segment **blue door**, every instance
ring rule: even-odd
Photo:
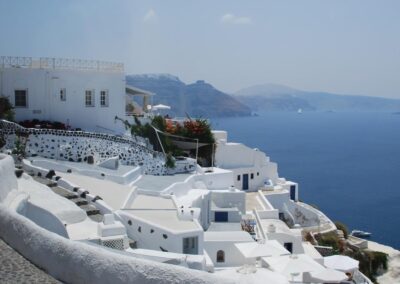
[[[247,174],[243,174],[242,189],[244,190],[248,190],[249,188],[249,175]]]
[[[217,212],[216,210],[215,215],[215,222],[228,222],[228,212]]]
[[[295,185],[291,185],[290,188],[290,198],[291,200],[295,200],[296,198],[296,187]]]

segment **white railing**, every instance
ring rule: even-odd
[[[54,58],[42,57],[40,58],[26,57],[0,56],[0,67],[5,68],[26,68],[49,69],[58,69],[81,70],[92,70],[96,71],[119,72],[124,72],[124,67],[123,63],[101,61],[97,60],[72,59],[62,58]]]

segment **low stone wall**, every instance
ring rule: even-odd
[[[80,131],[72,131],[48,129],[44,129],[24,128],[17,124],[0,119],[0,133],[5,137],[6,141],[5,149],[14,149],[18,135],[21,139],[26,139],[26,146],[25,151],[28,156],[36,155],[46,158],[64,160],[74,162],[86,162],[90,156],[94,157],[96,161],[103,161],[112,157],[118,156],[121,164],[128,165],[141,166],[145,174],[162,175],[167,172],[165,165],[165,157],[163,153],[154,151],[148,141],[141,137],[121,137],[108,134],[86,132]]]
[[[0,237],[25,257],[57,279],[67,283],[137,283],[147,284],[154,283],[233,283],[229,281],[208,273],[187,269],[181,267],[138,259],[82,243],[69,240],[43,229],[24,217],[0,204]]]

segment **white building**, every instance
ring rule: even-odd
[[[256,191],[260,189],[273,189],[276,184],[290,192],[290,199],[294,200],[298,200],[298,184],[279,178],[277,164],[270,161],[270,159],[264,152],[260,151],[256,148],[251,148],[243,144],[239,143],[228,142],[228,135],[226,131],[215,130],[213,133],[216,141],[215,166],[225,169],[230,170],[234,173],[234,179],[233,184],[236,188],[248,191]]]
[[[16,121],[37,119],[39,120],[58,121],[71,127],[100,132],[122,133],[125,127],[120,123],[115,123],[115,116],[125,118],[126,93],[131,93],[126,90],[124,67],[122,63],[118,63],[87,60],[52,58],[9,57],[1,56],[0,61],[0,95],[7,97],[15,108]]]

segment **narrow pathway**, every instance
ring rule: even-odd
[[[27,283],[35,283],[46,284],[61,283],[33,264],[22,256],[16,251],[1,239],[0,240],[0,283],[4,284]]]
[[[260,210],[264,210],[264,209],[258,198],[258,192],[246,192],[246,211],[252,211],[253,209]]]

